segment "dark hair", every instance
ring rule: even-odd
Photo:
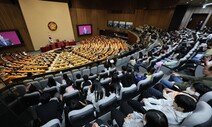
[[[208,71],[212,71],[212,66],[209,66],[208,69]]]
[[[155,72],[155,68],[151,67],[149,67],[148,69],[147,67],[147,72],[151,74],[153,74]]]
[[[48,93],[43,93],[40,97],[40,101],[43,105],[44,104],[48,103],[51,97],[52,96]]]
[[[200,95],[200,97],[207,92],[212,91],[212,89],[209,87],[201,83],[195,83],[191,85],[193,86],[191,87],[194,87],[195,91],[199,93]]]
[[[47,84],[49,87],[56,86],[56,82],[53,77],[49,77],[48,79],[48,83]]]
[[[184,109],[183,112],[188,112],[192,111],[196,108],[196,104],[195,100],[187,95],[180,95],[182,94],[175,96],[174,102],[176,103],[178,107],[180,107]]]
[[[89,78],[88,75],[84,75],[83,78],[85,82],[88,81]]]
[[[160,111],[153,109],[151,109],[147,111],[145,115],[145,120],[146,118],[147,124],[143,127],[156,127],[154,126],[161,127],[168,127],[168,120],[164,113],[163,113]]]
[[[122,70],[125,71],[127,71],[127,66],[122,66]]]
[[[68,76],[66,75],[68,74],[63,74],[63,78],[66,82],[66,83],[68,86],[72,84],[73,82],[74,81],[70,80]]]
[[[76,76],[77,79],[80,79],[81,77],[80,73],[79,75],[78,73]]]
[[[28,78],[32,77],[32,72],[27,72],[27,76]]]

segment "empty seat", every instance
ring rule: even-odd
[[[90,74],[90,69],[85,69],[83,70],[82,71],[82,76],[87,75],[89,76]]]
[[[95,74],[97,74],[97,67],[95,66],[90,69],[90,73]]]

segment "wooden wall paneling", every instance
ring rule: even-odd
[[[20,35],[21,35],[24,42],[24,44],[23,46],[7,48],[0,50],[0,53],[8,52],[25,51],[33,51],[34,49],[31,41],[30,36],[27,29],[24,19],[19,6],[18,4],[14,4],[10,1],[6,1],[8,2],[2,3],[0,5],[0,15],[1,19],[0,20],[0,30],[15,29],[19,31]]]

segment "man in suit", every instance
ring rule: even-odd
[[[0,46],[10,46],[14,44],[8,39],[4,39],[4,37],[0,35]]]
[[[42,125],[46,124],[49,121],[56,118],[60,120],[61,122],[62,120],[62,118],[63,106],[58,96],[58,99],[57,97],[50,99],[51,97],[52,96],[48,93],[43,93],[40,98],[40,103],[41,101],[42,105],[40,105],[36,108],[36,112],[38,117],[39,124]]]

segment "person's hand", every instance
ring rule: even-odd
[[[97,124],[96,122],[92,124],[92,127],[99,127],[98,122]]]
[[[147,101],[147,98],[143,98],[141,101],[142,104],[146,99]]]
[[[174,76],[180,76],[178,73],[174,72],[171,74]]]

